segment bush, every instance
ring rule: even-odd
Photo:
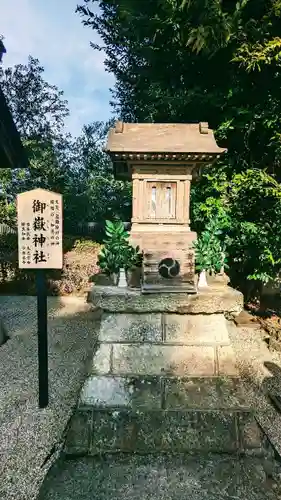
[[[96,263],[99,246],[96,242],[86,238],[78,239],[68,235],[64,237],[63,245],[64,249],[64,261],[62,270],[53,270],[47,271],[46,275],[49,295],[66,295],[72,293],[76,293],[83,292],[88,285],[90,277],[97,272],[98,268]],[[18,269],[17,239],[17,235],[9,234],[4,237],[0,238],[1,271],[0,282],[0,292],[7,294],[12,293],[27,295],[33,295],[36,293],[35,272],[31,270]]]
[[[241,173],[226,173],[223,166],[216,166],[215,170],[210,169],[193,188],[192,199],[192,219],[199,236],[210,220],[215,218],[218,222],[218,227],[221,231],[220,239],[225,246],[228,255],[229,271],[232,285],[241,289],[248,299],[252,293],[256,295],[262,289],[262,285],[275,278],[281,269],[281,260],[280,256],[281,240],[281,186],[273,176],[262,170],[256,169],[250,169]]]

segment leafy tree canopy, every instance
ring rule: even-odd
[[[62,193],[64,197],[64,215],[65,231],[79,232],[79,223],[100,222],[106,217],[111,218],[121,217],[130,220],[130,185],[114,180],[112,166],[108,156],[101,150],[110,124],[98,121],[84,126],[79,137],[74,138],[64,132],[65,119],[69,113],[67,101],[63,100],[63,91],[45,81],[43,68],[37,59],[29,57],[27,65],[17,65],[13,68],[0,69],[0,83],[27,152],[29,160],[29,169],[4,170],[0,168],[0,212],[1,220],[15,226],[15,197],[18,193],[39,187]]]
[[[84,25],[93,29],[100,35],[102,42],[100,46],[92,44],[93,49],[105,49],[107,69],[115,75],[116,83],[113,93],[113,106],[120,118],[126,121],[161,122],[193,122],[206,121],[215,129],[217,141],[229,151],[216,165],[208,168],[202,178],[192,188],[192,224],[198,232],[202,231],[210,219],[216,217],[218,225],[224,229],[224,237],[227,242],[232,270],[249,279],[266,281],[280,270],[279,253],[281,240],[280,211],[280,166],[281,102],[280,98],[281,78],[281,0],[240,0],[233,2],[222,0],[145,0],[145,4],[137,0],[84,0],[77,9]]]

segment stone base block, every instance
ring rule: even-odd
[[[230,341],[225,318],[223,314],[215,314],[207,316],[202,314],[194,315],[166,314],[164,317],[164,339],[166,343],[188,345],[229,345]]]
[[[212,346],[194,346],[166,345],[115,343],[103,343],[98,348],[93,359],[92,372],[94,374],[135,375],[151,375],[188,376],[207,376],[207,377],[219,375],[230,376],[238,376],[234,352],[231,346],[214,347]]]
[[[162,452],[183,453],[211,452],[224,453],[244,453],[248,450],[259,455],[262,448],[262,436],[252,415],[218,411],[205,412],[192,410],[188,411],[166,411],[134,412],[126,410],[102,410],[92,411],[81,409],[76,412],[71,421],[64,451],[66,455],[92,455],[115,452],[156,453]],[[249,428],[251,437],[249,440]]]
[[[195,376],[210,376],[215,375],[215,353],[213,347],[182,346],[184,347],[163,345],[132,345],[124,344],[122,345],[114,345],[112,355],[112,372],[116,374],[126,374],[159,375],[164,374],[182,376],[186,375]]]
[[[88,294],[87,301],[95,306],[100,308],[104,311],[115,313],[167,313],[190,314],[238,313],[243,309],[243,295],[239,292],[229,287],[224,287],[216,289],[211,288],[192,295],[185,293],[172,294],[167,293],[159,294],[150,294],[144,295],[138,291],[113,287],[93,286],[92,290]]]
[[[160,313],[128,314],[123,313],[119,314],[114,314],[105,312],[102,316],[101,325],[99,335],[99,341],[104,342],[162,342],[162,319]]]
[[[81,392],[79,404],[80,407],[107,408],[115,409],[124,408],[135,410],[143,409],[150,410],[164,409],[173,410],[186,410],[190,409],[211,410],[227,410],[231,411],[249,410],[247,399],[243,386],[238,378],[215,377],[211,378],[204,377],[200,378],[190,377],[181,378],[175,377],[129,377],[92,375],[85,382]]]
[[[86,380],[81,392],[79,406],[91,406],[97,408],[116,408],[149,409],[161,409],[163,387],[162,389],[163,382],[160,378],[154,377],[139,378],[135,377],[98,376],[97,376],[93,375]]]
[[[223,314],[203,315],[182,315],[178,314],[142,313],[110,313],[106,312],[102,314],[99,336],[100,342],[121,343],[139,343],[143,342],[156,343],[164,343],[182,345],[229,345],[230,343],[226,322]]]

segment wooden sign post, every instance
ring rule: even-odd
[[[18,252],[19,268],[26,269],[36,270],[37,304],[38,348],[39,399],[39,407],[43,408],[47,407],[49,399],[48,388],[48,346],[47,323],[47,301],[46,270],[63,268],[62,223],[62,195],[42,189],[36,189],[17,195],[17,202],[18,238]]]

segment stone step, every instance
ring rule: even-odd
[[[97,409],[85,408],[78,408],[71,419],[64,448],[64,455],[69,456],[86,455],[90,456],[118,452],[125,452],[146,454],[153,453],[183,453],[188,454],[209,452],[235,454],[264,455],[264,437],[251,412],[208,411],[190,410],[181,411],[157,410],[144,411]]]
[[[121,314],[102,313],[101,324],[99,336],[100,342],[124,342],[128,343],[141,342],[161,343],[187,345],[229,345],[230,341],[225,318],[223,314],[215,314],[211,316],[186,314],[187,315],[153,313],[135,314],[131,313]]]
[[[210,378],[142,377],[91,376],[84,384],[78,406],[70,422],[64,451],[66,455],[91,455],[121,451],[141,453],[168,452],[184,453],[205,452],[262,454],[264,437],[247,402],[247,396],[239,379],[219,377]]]
[[[101,343],[98,348],[93,359],[92,370],[92,374],[132,375],[155,375],[180,376],[237,376],[238,374],[233,350],[231,346],[192,346],[152,344]]]
[[[124,408],[135,410],[158,410],[162,409],[175,410],[186,410],[190,409],[209,410],[225,409],[230,411],[249,410],[249,406],[247,402],[247,395],[239,378],[211,377],[185,377],[181,378],[157,376],[151,377],[141,377],[99,376],[91,375],[85,382],[81,391],[79,403],[79,407],[90,406],[96,408],[109,408],[113,409]]]
[[[231,347],[225,318],[223,314],[205,315],[187,315],[154,313],[150,314],[118,313],[103,313],[99,333],[99,343],[93,361],[92,374],[136,375],[157,375],[200,376],[237,375],[234,352]]]

